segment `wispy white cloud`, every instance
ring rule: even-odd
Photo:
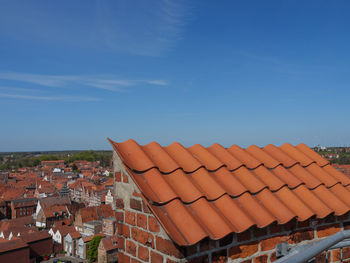
[[[0,79],[34,84],[42,86],[57,88],[68,88],[78,86],[88,87],[107,90],[112,91],[124,91],[128,87],[143,85],[164,86],[169,84],[165,80],[157,79],[133,79],[135,80],[122,79],[111,76],[100,76],[102,75],[95,76],[73,75],[55,75],[33,74],[14,72],[0,72]]]
[[[90,97],[72,96],[43,96],[25,95],[21,94],[5,93],[0,93],[0,98],[18,99],[31,100],[51,101],[55,101],[72,102],[86,102],[99,101],[102,99]]]
[[[34,43],[45,43],[46,47],[68,46],[81,49],[109,51],[127,54],[149,56],[161,56],[174,47],[183,36],[186,25],[192,16],[190,2],[185,0],[124,0],[84,1],[84,12],[81,12],[81,4],[73,4],[69,1],[65,2],[53,3],[46,1],[40,1],[40,9],[24,1],[19,5],[9,0],[0,6],[0,24],[5,26],[0,28],[0,33],[14,39]],[[69,8],[70,12],[66,12]]]

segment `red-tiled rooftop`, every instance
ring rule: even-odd
[[[270,144],[262,148],[253,145],[247,148],[243,149],[236,145],[225,148],[218,143],[206,148],[198,144],[187,148],[176,142],[164,148],[155,142],[142,146],[131,140],[121,143],[110,141],[134,181],[140,189],[150,207],[172,239],[179,245],[191,245],[206,237],[216,240],[221,238],[232,232],[240,233],[255,225],[261,229],[273,223],[284,224],[295,218],[299,221],[304,221],[311,217],[323,218],[331,214],[338,215],[344,214],[350,210],[350,178],[346,176],[331,166],[329,162],[304,144],[300,144],[296,146],[286,143],[279,147]]]

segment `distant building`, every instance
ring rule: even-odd
[[[114,262],[118,262],[117,258],[118,252],[117,242],[116,237],[107,237],[102,239],[101,240],[98,249],[98,263],[105,263]]]
[[[83,231],[84,235],[89,236],[101,233],[102,231],[102,221],[100,220],[93,220],[95,221],[90,221],[83,224],[84,229]]]

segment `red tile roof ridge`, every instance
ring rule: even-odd
[[[144,172],[157,167],[163,174],[168,174],[178,169],[183,169],[187,174],[195,171],[202,167],[206,167],[207,170],[212,171],[219,170],[222,166],[226,166],[232,171],[244,165],[249,169],[255,169],[262,165],[272,169],[282,163],[286,168],[291,167],[299,163],[304,167],[306,167],[316,162],[321,166],[326,166],[329,162],[314,152],[304,144],[300,144],[295,147],[288,143],[284,143],[280,148],[270,144],[262,148],[252,145],[245,149],[242,148],[237,145],[233,145],[228,148],[224,148],[220,144],[216,143],[206,148],[198,144],[186,148],[177,142],[171,144],[163,147],[156,142],[152,142],[145,145],[140,145],[135,141],[131,139],[121,143],[111,141],[113,147],[118,153],[125,165],[135,172]],[[277,155],[282,156],[280,160],[272,153],[277,150]],[[230,158],[230,162],[226,163],[223,157],[227,160]],[[218,153],[217,157],[212,149]],[[185,154],[187,160],[183,159]],[[179,151],[181,151],[181,155],[178,155]],[[256,155],[252,155],[255,151]],[[316,160],[309,159],[311,157]],[[231,163],[235,163],[234,167]]]

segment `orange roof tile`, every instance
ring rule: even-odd
[[[198,144],[187,148],[176,142],[164,148],[155,142],[142,146],[131,140],[121,143],[110,141],[134,181],[140,189],[149,206],[171,238],[179,245],[191,245],[207,237],[215,240],[223,237],[232,232],[242,232],[253,226],[263,228],[275,222],[284,224],[295,218],[299,221],[303,221],[313,216],[317,218],[323,218],[330,214],[341,215],[350,210],[350,178],[346,176],[330,165],[330,163],[304,144],[294,146],[287,143],[279,147],[271,145],[261,148],[253,145],[244,150],[235,144],[227,149],[217,143],[206,148]]]

